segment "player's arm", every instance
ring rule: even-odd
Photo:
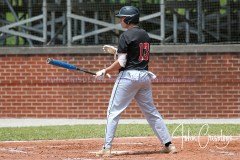
[[[100,77],[104,77],[107,73],[110,73],[116,70],[118,70],[122,67],[125,67],[127,59],[127,52],[126,54],[127,49],[127,45],[124,34],[123,36],[122,34],[120,37],[118,48],[115,47],[110,45],[105,45],[104,44],[103,49],[105,53],[109,53],[114,55],[115,62],[111,65],[108,67],[97,72],[96,73],[96,78]]]
[[[125,67],[127,59],[126,56],[128,55],[125,53],[118,53],[118,58],[113,64],[106,68],[106,73],[110,73],[114,71],[118,70],[123,67]]]
[[[118,59],[108,67],[97,72],[96,73],[96,77],[100,77],[106,75],[108,73],[110,73],[114,71],[118,70],[122,67],[125,67],[127,60],[127,54],[125,53],[118,53]]]
[[[106,71],[106,73],[110,73],[120,69],[121,67],[121,65],[120,65],[118,60],[115,61],[115,62],[110,65],[110,66],[105,69]]]

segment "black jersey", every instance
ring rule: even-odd
[[[117,52],[120,53],[127,53],[127,61],[125,67],[120,69],[120,71],[127,70],[148,70],[148,66],[150,49],[150,38],[145,30],[142,29],[138,27],[134,27],[130,29],[129,29],[121,34],[119,41],[118,50]]]

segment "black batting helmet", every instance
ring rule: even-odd
[[[116,16],[119,17],[127,17],[124,20],[125,23],[128,24],[132,23],[134,24],[138,24],[139,22],[140,13],[138,9],[136,7],[130,6],[125,6],[121,8],[119,12]]]

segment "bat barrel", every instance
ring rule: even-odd
[[[90,74],[95,75],[97,74],[94,72],[89,71],[83,68],[76,67],[76,66],[63,61],[57,60],[51,59],[53,58],[48,58],[47,61],[47,63],[53,65],[64,68],[72,70],[76,70]],[[107,75],[110,79],[110,75],[108,74]]]
[[[65,68],[71,70],[77,70],[77,67],[76,66],[63,61],[51,59],[52,58],[48,58],[47,61],[48,64],[50,64],[60,67]]]

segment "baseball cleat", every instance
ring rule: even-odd
[[[96,151],[96,156],[99,157],[111,157],[111,149],[109,148],[103,148],[103,149],[97,152]]]
[[[164,153],[173,154],[177,153],[177,151],[176,147],[172,144],[171,144],[167,147],[163,146],[165,147],[160,151],[160,153]]]

